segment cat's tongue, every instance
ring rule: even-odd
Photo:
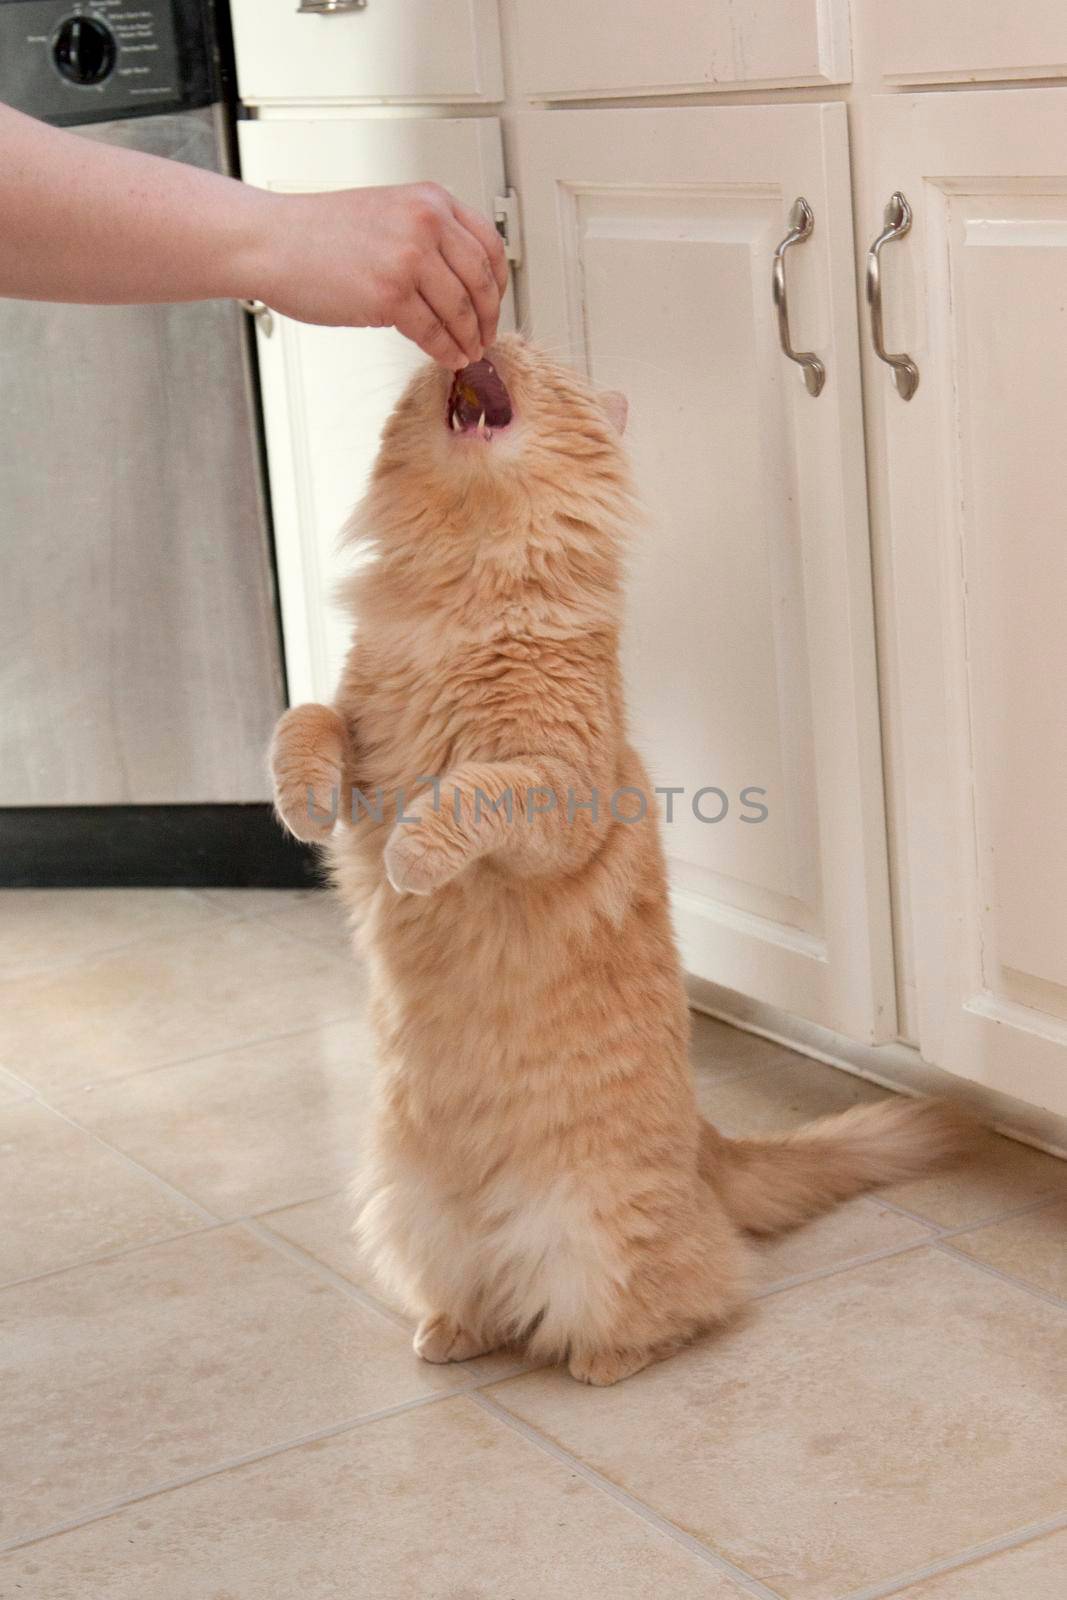
[[[512,420],[512,410],[507,388],[489,359],[483,359],[462,369],[455,374],[448,399],[446,420],[452,431],[459,432],[499,429],[506,426]]]

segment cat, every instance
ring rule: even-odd
[[[619,662],[623,556],[637,513],[622,441],[626,406],[514,334],[457,377],[433,366],[416,375],[387,423],[368,492],[349,529],[377,552],[344,590],[356,630],[333,707],[300,705],[281,718],[271,751],[278,813],[297,836],[325,844],[335,885],[357,924],[369,964],[380,1053],[378,1101],[357,1230],[385,1285],[420,1319],[414,1349],[429,1362],[461,1361],[515,1343],[536,1360],[566,1360],[575,1379],[606,1386],[660,1360],[733,1315],[745,1300],[746,1236],[785,1229],[874,1184],[916,1176],[963,1145],[963,1120],[941,1103],[886,1099],[766,1140],[727,1140],[699,1116],[688,1058],[689,1008],[669,917],[665,866],[649,776],[627,738]]]

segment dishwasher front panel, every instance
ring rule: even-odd
[[[274,721],[284,705],[283,669],[247,339],[240,308],[226,302],[146,307],[78,307],[0,300],[0,807],[258,801],[269,798],[264,755]],[[218,170],[225,169],[220,114],[207,109],[99,124],[78,133]]]

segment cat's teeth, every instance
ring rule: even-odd
[[[478,430],[485,432],[485,412],[484,408],[480,415],[478,423]]]
[[[458,412],[454,412],[452,416],[452,427],[453,431],[461,431],[461,425]]]

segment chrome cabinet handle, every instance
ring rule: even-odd
[[[777,314],[779,334],[782,350],[787,357],[801,366],[807,391],[815,398],[821,393],[827,377],[823,363],[814,353],[796,351],[792,346],[790,330],[785,265],[785,254],[791,247],[808,239],[814,229],[814,215],[806,199],[800,197],[795,201],[790,213],[790,230],[775,251],[773,267],[773,299]]]
[[[253,299],[240,299],[237,304],[253,319],[264,336],[269,338],[273,332],[274,320],[272,311],[261,301]]]
[[[912,211],[904,195],[897,190],[884,208],[884,231],[874,240],[867,255],[866,276],[866,296],[870,310],[872,341],[876,356],[891,368],[896,389],[903,400],[908,401],[914,396],[919,382],[919,371],[914,361],[906,353],[892,354],[885,349],[880,266],[881,251],[888,242],[903,238],[911,229]]]
[[[298,14],[325,14],[350,12],[366,8],[369,0],[302,0],[296,9]]]

